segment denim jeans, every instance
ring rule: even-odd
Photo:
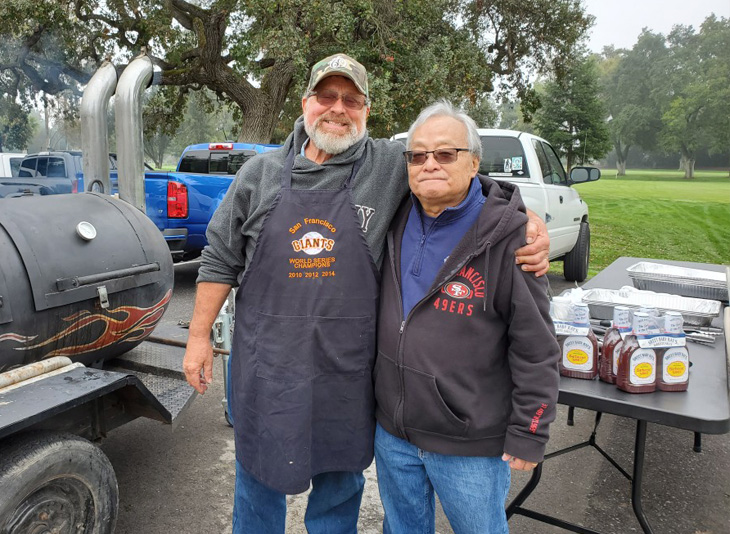
[[[388,433],[378,423],[375,438],[375,451],[378,485],[385,513],[383,528],[384,534],[433,534],[435,530],[435,491],[455,534],[504,534],[508,532],[505,505],[510,483],[510,469],[508,464],[499,457],[469,457],[438,454],[424,451],[409,443]]]
[[[361,472],[331,472],[315,475],[312,480],[312,485],[304,521],[308,534],[356,534],[358,517],[365,479]],[[237,460],[233,516],[233,534],[284,534],[286,515],[286,495],[265,486],[246,472]]]

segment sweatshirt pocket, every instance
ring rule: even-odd
[[[418,430],[452,436],[465,436],[469,429],[469,422],[463,420],[456,415],[443,399],[434,376],[412,369],[404,367],[404,427]]]
[[[316,376],[327,375],[364,376],[371,364],[374,348],[374,321],[368,317],[337,317],[273,315],[257,312],[255,348],[258,377],[270,380],[287,382],[309,380]]]

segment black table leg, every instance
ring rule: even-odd
[[[646,436],[647,426],[647,422],[642,420],[637,420],[637,426],[635,444],[635,450],[633,471],[632,484],[632,504],[634,512],[645,534],[652,534],[653,531],[643,510],[641,496]]]
[[[699,432],[694,432],[694,443],[693,448],[694,452],[699,453],[701,452],[702,448],[702,434]]]

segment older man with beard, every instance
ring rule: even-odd
[[[252,158],[241,169],[207,229],[209,245],[203,252],[184,368],[189,383],[203,394],[212,379],[211,326],[231,287],[238,286],[231,378],[231,400],[236,446],[236,480],[233,521],[233,533],[284,533],[287,495],[311,490],[304,522],[309,533],[355,533],[364,483],[362,472],[373,460],[374,404],[371,372],[375,354],[375,320],[385,236],[389,224],[409,188],[402,144],[367,137],[366,121],[370,108],[367,74],[362,64],[341,53],[315,63],[302,103],[303,111],[282,149]],[[548,232],[538,217],[529,231],[535,242],[516,261],[541,274],[547,270]]]

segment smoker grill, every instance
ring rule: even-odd
[[[171,296],[173,281],[173,267],[169,250],[157,227],[142,213],[126,202],[94,193],[0,199],[0,371],[53,356],[65,356],[88,365],[98,360],[112,358],[130,350],[150,334],[164,312]]]

